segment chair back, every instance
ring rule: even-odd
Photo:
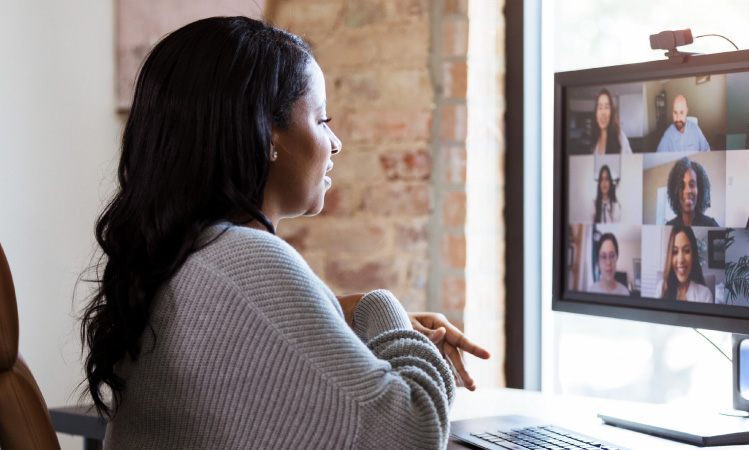
[[[4,450],[52,450],[60,448],[45,401],[31,372],[18,353],[19,325],[15,292],[9,265],[1,245],[0,246],[0,447]]]

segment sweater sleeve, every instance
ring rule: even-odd
[[[234,268],[227,275],[234,278],[248,305],[267,322],[269,333],[257,339],[279,350],[265,354],[267,370],[290,377],[285,381],[276,375],[266,379],[258,389],[279,393],[276,401],[295,404],[295,409],[313,413],[319,423],[302,425],[310,428],[307,437],[323,429],[336,430],[325,438],[328,444],[348,442],[355,448],[383,448],[392,449],[445,448],[449,434],[448,412],[454,398],[455,386],[452,374],[435,345],[419,332],[413,330],[405,310],[389,291],[373,291],[362,298],[355,312],[356,333],[346,324],[334,295],[314,274],[296,251],[279,239],[263,233],[264,244],[253,248],[249,266]],[[331,394],[350,406],[331,408]],[[242,252],[242,245],[235,243],[225,247],[228,252]],[[311,389],[313,383],[322,383],[327,388]],[[278,415],[276,419],[294,422],[291,418]],[[335,437],[336,432],[348,435]]]

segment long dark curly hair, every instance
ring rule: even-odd
[[[296,36],[256,20],[243,17],[216,17],[196,21],[167,35],[152,50],[143,64],[136,84],[132,108],[124,130],[118,173],[118,190],[97,221],[94,233],[103,253],[100,262],[95,265],[97,288],[82,316],[81,334],[84,347],[87,388],[100,414],[113,417],[121,401],[125,381],[117,374],[117,364],[127,358],[135,361],[141,352],[140,337],[149,328],[149,310],[157,289],[175,274],[195,247],[198,237],[205,228],[222,220],[240,224],[255,220],[274,233],[273,226],[261,211],[269,166],[272,126],[287,128],[293,103],[308,91],[307,67],[314,60],[308,45]],[[112,404],[105,401],[104,389],[112,390]]]
[[[702,268],[699,262],[699,250],[696,237],[691,227],[683,225],[675,225],[671,230],[667,250],[666,260],[663,275],[663,282],[661,294],[661,298],[675,300],[677,296],[678,279],[673,267],[671,253],[675,243],[675,239],[678,234],[683,232],[689,240],[692,254],[692,263],[689,278],[690,280],[705,286],[705,281]]]
[[[608,194],[609,198],[609,206],[612,207],[617,202],[616,193],[616,187],[609,168],[608,165],[603,165],[599,171],[599,174],[597,186],[597,193],[595,203],[595,212],[594,223],[601,223],[603,216],[603,194],[601,188],[601,181],[605,170],[609,179],[609,190]]]
[[[608,97],[610,108],[610,114],[609,123],[607,128],[606,151],[607,154],[621,153],[620,131],[619,118],[617,110],[613,102],[610,92],[604,88],[599,93],[596,98],[595,106],[593,111],[595,116],[597,110],[598,100],[603,96]],[[594,145],[598,142],[602,131],[596,119],[593,126],[592,135]]]
[[[684,186],[683,185],[684,174],[690,169],[694,170],[696,177],[698,193],[695,205],[696,212],[702,213],[711,206],[710,197],[710,182],[706,171],[702,165],[694,161],[690,161],[686,156],[676,161],[669,174],[667,190],[670,205],[672,209],[677,216],[681,216],[682,210],[680,200]]]

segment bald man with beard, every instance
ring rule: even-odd
[[[704,135],[697,124],[692,122],[687,121],[688,107],[686,98],[682,95],[677,95],[674,100],[673,109],[673,123],[668,128],[664,134],[657,148],[657,152],[709,151],[710,149],[709,145]]]

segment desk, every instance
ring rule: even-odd
[[[450,417],[451,421],[498,415],[509,415],[513,414],[539,418],[552,424],[633,450],[681,450],[701,448],[606,425],[597,417],[597,413],[615,410],[630,410],[641,405],[635,403],[582,397],[550,395],[537,392],[511,389],[479,389],[473,392],[463,389],[459,389]],[[473,448],[451,439],[448,449],[453,450]],[[708,447],[718,450],[747,450],[748,446],[734,446]]]
[[[87,405],[78,405],[55,408],[50,408],[49,411],[53,426],[56,432],[76,436],[80,436],[84,438],[83,447],[84,450],[102,450],[102,442],[105,436],[107,421],[99,417],[95,409]]]
[[[634,450],[683,450],[700,448],[659,438],[606,425],[597,417],[597,413],[619,409],[625,410],[640,406],[635,403],[580,397],[549,395],[537,392],[511,389],[479,389],[473,392],[458,388],[456,400],[450,415],[450,420],[460,420],[497,415],[515,414],[538,418],[583,434]],[[96,415],[94,411],[84,407],[51,408],[50,411],[55,428],[59,432],[83,436],[85,440],[83,449],[100,450],[106,426]],[[473,448],[451,438],[448,446],[448,450],[462,450]],[[711,448],[718,450],[747,450],[747,446],[723,446]]]

